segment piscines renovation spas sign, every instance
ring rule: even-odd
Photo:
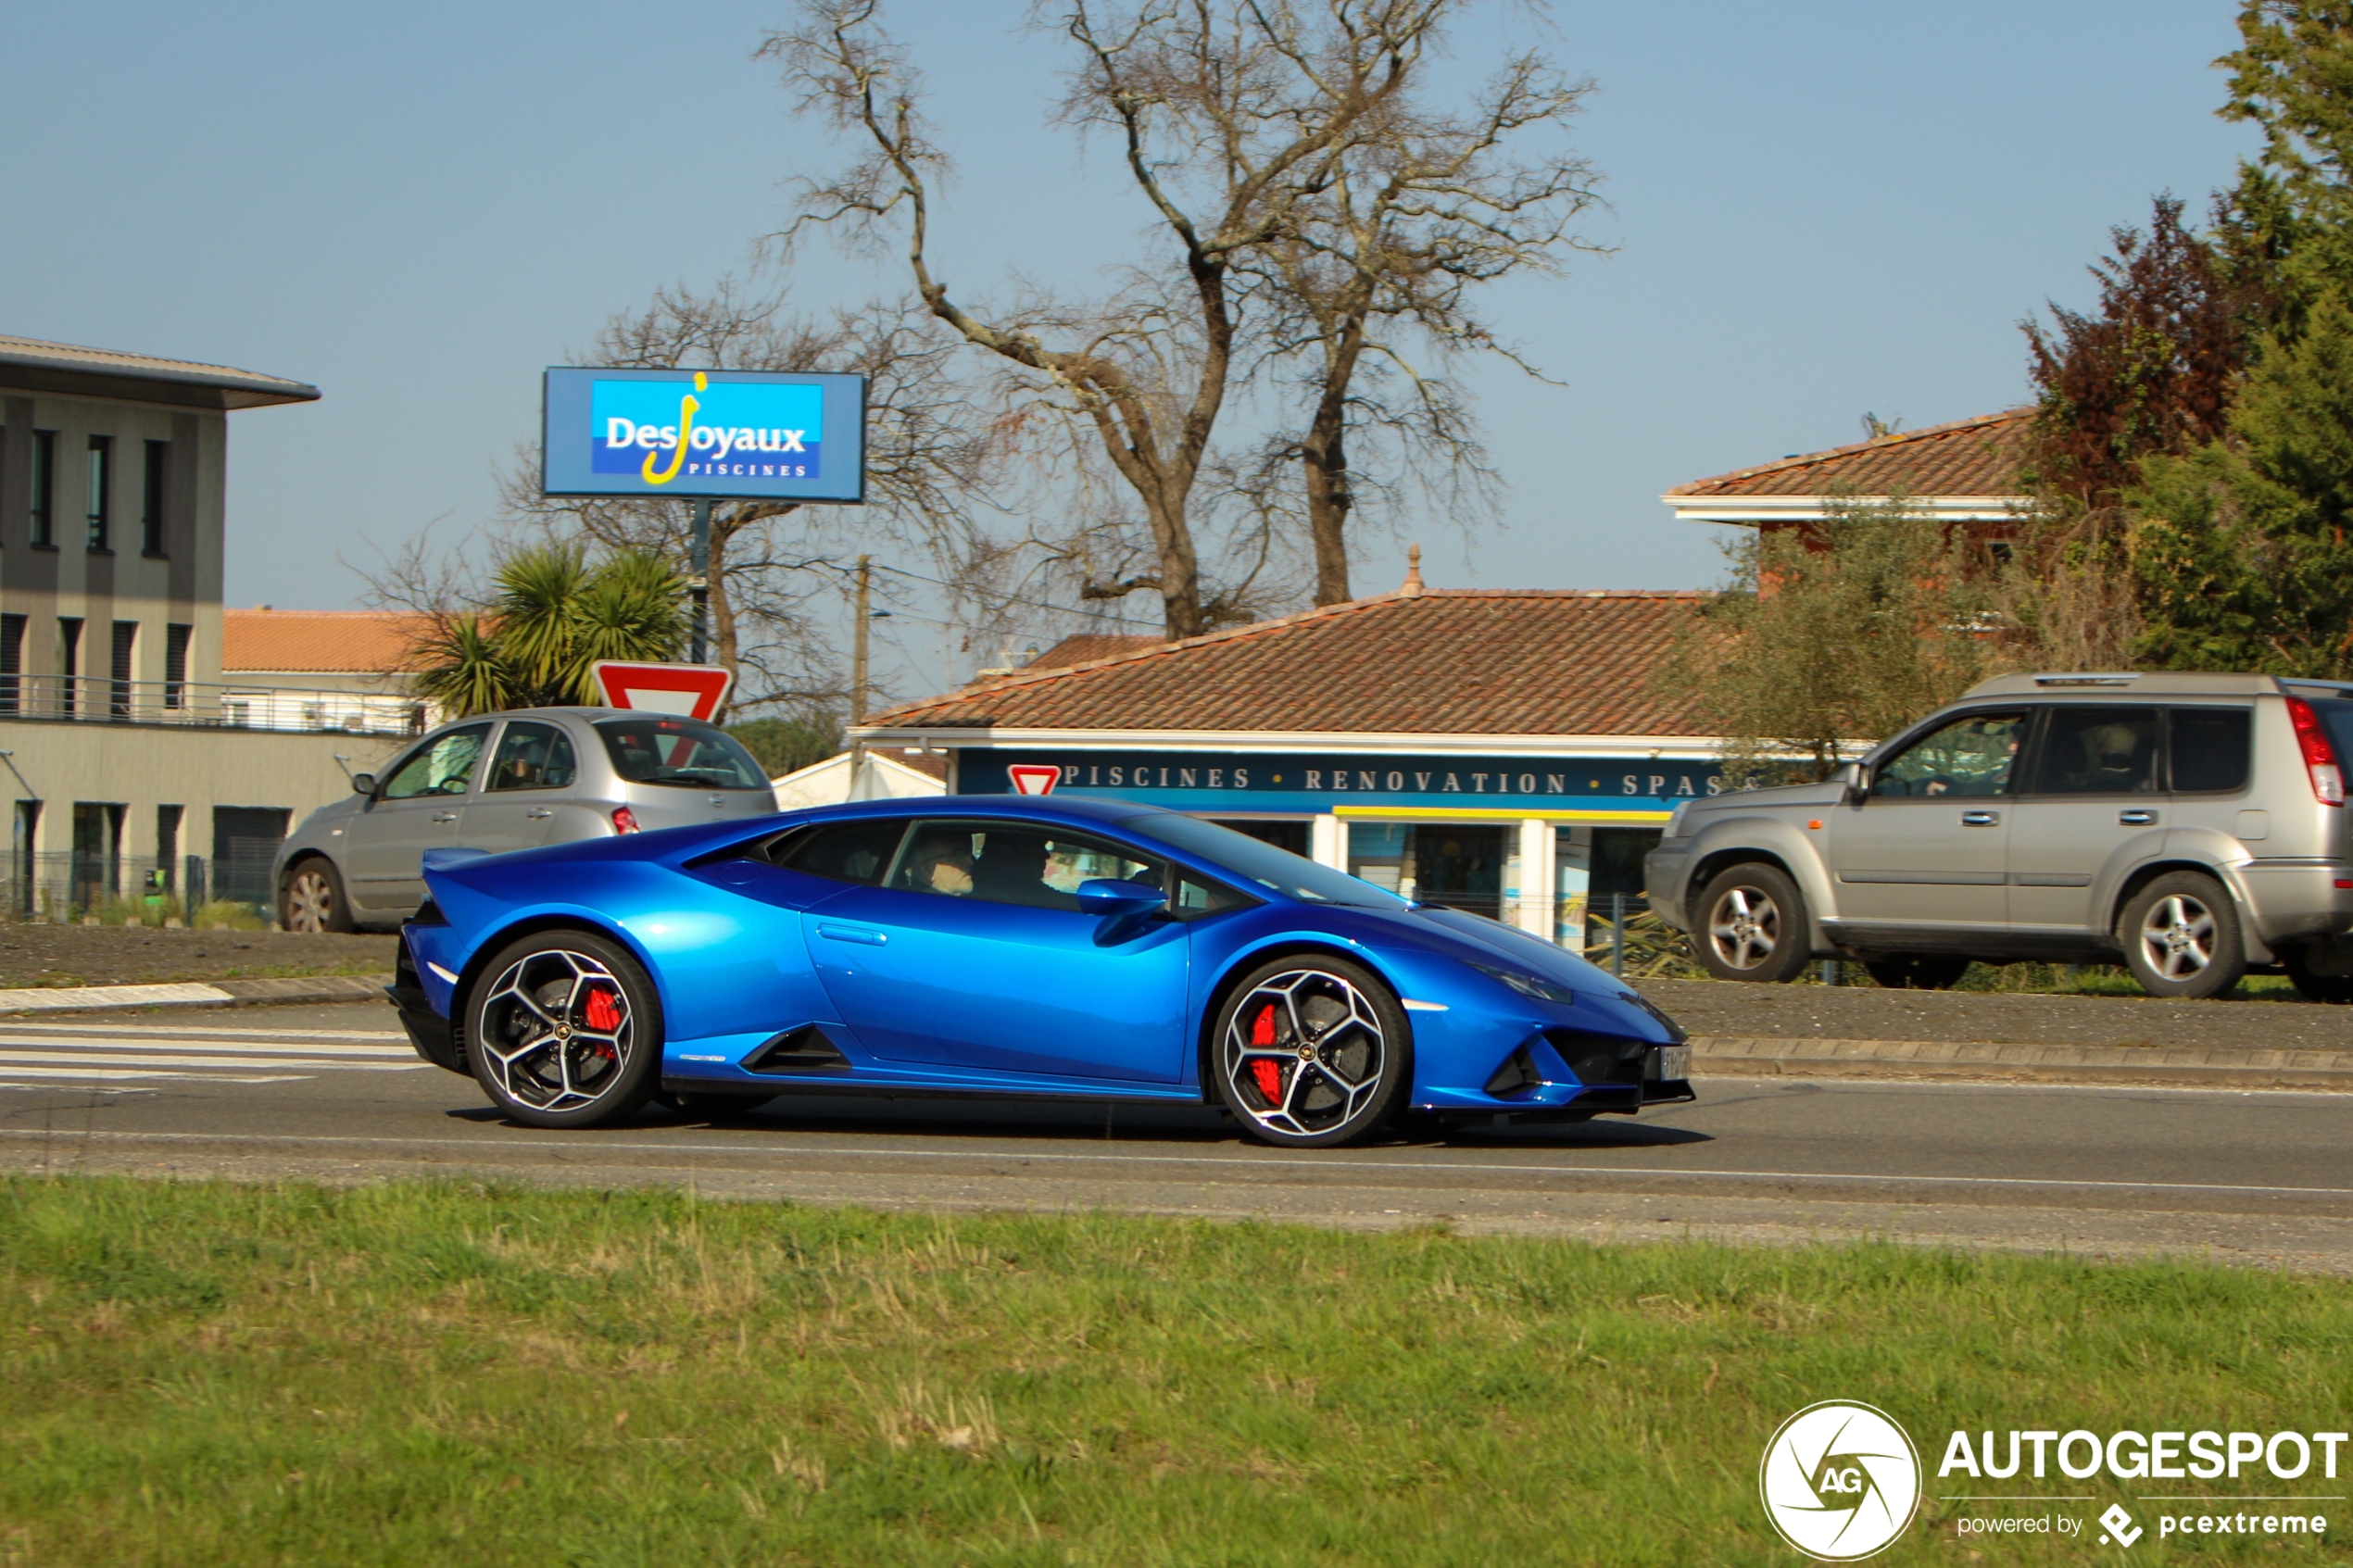
[[[1663,821],[1678,801],[1720,794],[1727,786],[1718,764],[1704,760],[1617,757],[1543,758],[1236,752],[1007,749],[975,747],[960,750],[955,788],[965,794],[1016,793],[1009,769],[1053,767],[1055,793],[1110,797],[1197,812],[1272,811],[1352,815],[1410,811],[1420,814],[1510,817],[1554,816],[1568,820]]]

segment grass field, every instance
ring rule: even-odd
[[[1679,1242],[1613,1246],[1078,1216],[955,1218],[423,1184],[352,1188],[27,1178],[0,1182],[0,1564],[719,1564],[1791,1563],[1755,1499],[1762,1445],[1784,1416],[1824,1397],[1869,1399],[1906,1423],[1931,1472],[1952,1426],[2343,1428],[2353,1399],[2353,1292],[2344,1283],[2170,1264],[2122,1266],[1873,1246],[1752,1251]],[[1883,1562],[2075,1562],[2111,1554],[2029,1537],[1957,1543],[1935,1502]],[[2326,1548],[2284,1552],[2212,1537],[2162,1546],[2151,1533],[2135,1562],[2326,1561]]]

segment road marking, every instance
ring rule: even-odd
[[[300,1081],[306,1075],[239,1076],[159,1070],[137,1071],[105,1068],[76,1068],[29,1066],[13,1066],[0,1070],[0,1079],[28,1077],[107,1081],[130,1079],[190,1078],[201,1077],[215,1083],[254,1084]]]
[[[388,1040],[404,1042],[408,1037],[403,1031],[370,1031],[319,1029],[268,1029],[192,1025],[151,1026],[74,1024],[38,1022],[0,1022],[0,1034],[71,1034],[97,1035],[195,1037],[231,1036],[253,1039],[314,1039],[364,1041]]]
[[[322,1068],[340,1071],[404,1072],[430,1065],[421,1061],[399,1062],[353,1061],[273,1056],[216,1056],[176,1053],[116,1053],[79,1047],[53,1052],[0,1049],[0,1073],[8,1070],[5,1064],[81,1062],[105,1066],[149,1066],[192,1068]]]
[[[801,1156],[976,1161],[1018,1165],[1083,1162],[1223,1169],[1327,1170],[1334,1172],[1468,1173],[1492,1176],[1561,1175],[1643,1180],[1669,1177],[1749,1182],[1782,1181],[2152,1192],[2207,1192],[2353,1198],[2353,1188],[2218,1184],[1722,1170],[1682,1168],[1585,1166],[1450,1160],[1336,1160],[1326,1157],[1126,1155],[1045,1152],[1021,1148],[998,1151],[842,1148],[783,1141],[707,1144],[610,1141],[553,1136],[534,1137],[518,1128],[519,1142],[502,1145],[484,1139],[320,1135],[99,1132],[92,1136],[132,1141],[434,1148],[494,1151],[502,1148],[578,1151]],[[30,1129],[0,1128],[0,1137],[33,1137],[44,1135]]]
[[[418,1060],[412,1047],[367,1045],[325,1045],[305,1046],[295,1042],[250,1043],[207,1039],[195,1040],[142,1037],[59,1040],[38,1035],[20,1036],[0,1033],[0,1047],[52,1049],[69,1052],[100,1049],[216,1052],[313,1056],[328,1060],[380,1057]]]

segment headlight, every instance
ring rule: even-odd
[[[1573,1005],[1576,996],[1567,986],[1529,972],[1472,962],[1467,966],[1494,979],[1523,996],[1564,1005]]]

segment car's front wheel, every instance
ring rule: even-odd
[[[2146,992],[2156,997],[2196,999],[2217,997],[2233,989],[2246,972],[2245,950],[2237,912],[2227,890],[2218,880],[2201,872],[2177,871],[2152,879],[2127,905],[2118,930],[2131,972]]]
[[[1749,861],[1728,868],[1709,881],[1699,900],[1700,918],[1692,934],[1697,955],[1711,975],[1718,979],[1772,983],[1791,981],[1802,972],[1810,955],[1808,922],[1801,893],[1793,880],[1778,867]]]
[[[315,855],[298,861],[286,878],[281,896],[281,925],[286,932],[307,934],[351,933],[354,922],[340,877],[332,862]]]
[[[511,1117],[532,1126],[573,1128],[612,1125],[635,1116],[657,1090],[663,1035],[659,1001],[650,980],[628,951],[608,938],[581,931],[550,931],[522,938],[500,951],[482,970],[466,1003],[468,1054],[476,1076],[494,1104]]]
[[[1347,960],[1318,956],[1276,960],[1250,972],[1234,987],[1216,1020],[1213,1054],[1214,1084],[1224,1103],[1256,1138],[1281,1147],[1328,1147],[1357,1139],[1388,1123],[1408,1093],[1413,1070],[1410,1031],[1404,1011],[1390,989],[1368,971]]]

